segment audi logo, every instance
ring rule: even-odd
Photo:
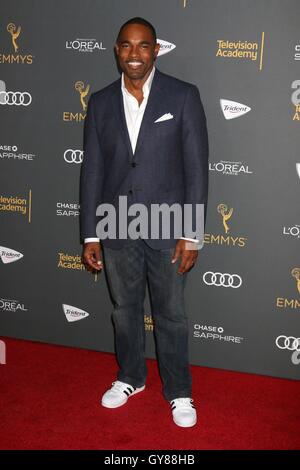
[[[242,284],[242,278],[237,274],[233,274],[216,272],[216,273],[209,271],[210,272],[206,272],[203,276],[203,280],[205,284],[210,285],[221,286],[226,287],[239,288]]]
[[[77,150],[67,149],[64,153],[64,160],[68,163],[74,163],[78,164],[82,163],[83,159],[83,151],[79,150]]]
[[[287,349],[291,351],[300,351],[300,338],[291,337],[287,337],[283,335],[281,335],[277,337],[276,342],[277,347],[281,349]]]
[[[7,91],[1,91],[0,94],[0,104],[4,105],[7,104],[7,105],[28,106],[32,102],[32,98],[29,92],[21,92],[17,91],[15,92],[10,91],[6,92]]]

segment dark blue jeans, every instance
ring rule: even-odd
[[[189,369],[188,348],[188,322],[184,307],[184,289],[188,273],[178,274],[180,259],[175,263],[171,263],[172,255],[175,249],[155,250],[149,247],[141,238],[137,240],[128,240],[127,244],[120,249],[114,249],[103,247],[103,261],[114,306],[112,317],[115,329],[115,342],[117,359],[119,364],[118,380],[139,388],[145,384],[147,372],[145,354],[144,303],[147,278],[149,283],[151,305],[154,322],[154,331],[160,375],[162,380],[164,397],[168,400],[181,397],[190,397],[192,380]]]

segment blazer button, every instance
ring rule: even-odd
[[[129,192],[128,190],[129,194],[133,194],[133,190],[129,190]]]
[[[137,165],[137,163],[136,162],[132,162],[131,165],[132,167],[136,167]]]

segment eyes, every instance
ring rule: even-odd
[[[147,44],[141,44],[139,47],[144,50],[147,49],[149,49],[149,45]],[[131,46],[130,45],[125,43],[126,44],[122,44],[121,47],[121,49],[127,49]]]

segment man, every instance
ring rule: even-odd
[[[195,263],[198,255],[198,239],[193,232],[186,230],[180,236],[176,235],[176,224],[173,219],[169,222],[170,236],[143,236],[123,238],[119,236],[105,237],[103,230],[98,230],[101,220],[96,217],[104,214],[96,210],[100,204],[109,203],[122,213],[116,199],[126,196],[130,207],[138,202],[148,208],[158,203],[196,206],[202,204],[206,208],[208,185],[208,146],[205,116],[197,87],[160,72],[154,65],[160,47],[156,40],[156,32],[152,25],[144,19],[137,17],[126,22],[121,28],[114,48],[123,74],[119,79],[90,97],[84,131],[84,158],[81,177],[81,237],[84,242],[82,259],[88,270],[105,270],[114,305],[112,316],[115,328],[116,352],[119,368],[117,379],[103,396],[101,402],[104,407],[115,408],[124,405],[130,397],[144,390],[147,372],[144,354],[145,335],[143,306],[147,278],[149,285],[158,361],[164,396],[170,402],[174,423],[183,427],[195,426],[197,420],[196,411],[191,394],[191,380],[188,357],[188,326],[184,306],[184,290],[188,272]],[[151,219],[150,224],[164,230],[166,223]],[[198,213],[194,211],[191,218],[193,223],[197,222]]]

